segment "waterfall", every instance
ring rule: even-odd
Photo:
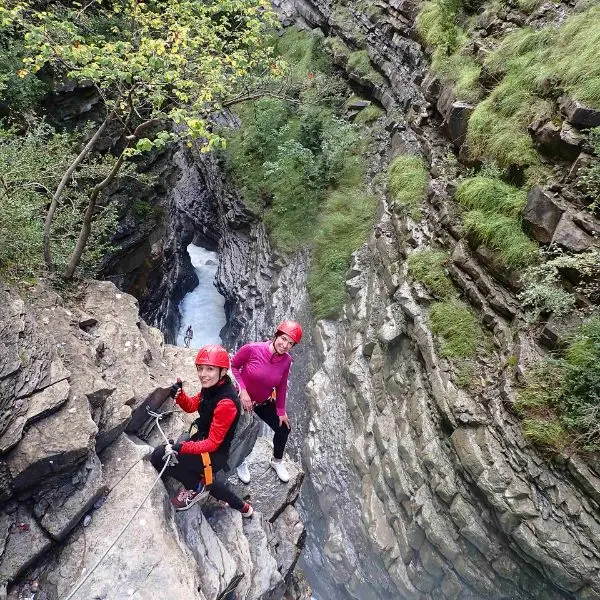
[[[177,345],[183,346],[185,333],[190,324],[193,330],[193,338],[189,347],[198,348],[206,344],[222,344],[220,332],[226,321],[224,306],[226,301],[219,293],[215,286],[214,281],[218,266],[218,254],[190,243],[187,248],[191,261],[199,280],[199,285],[185,296],[179,306],[181,318],[181,324],[176,341]]]

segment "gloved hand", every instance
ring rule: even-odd
[[[177,457],[178,451],[181,447],[181,444],[177,444],[173,445],[169,444],[166,444],[163,456],[163,460],[169,462],[170,466],[176,465],[178,462]]]
[[[170,397],[174,399],[175,399],[178,393],[182,388],[182,380],[178,377],[176,383],[171,386],[170,393]]]

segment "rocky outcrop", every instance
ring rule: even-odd
[[[369,243],[357,253],[347,283],[350,299],[339,322],[318,322],[313,339],[315,353],[296,348],[295,381],[310,373],[305,399],[310,415],[302,457],[310,479],[301,506],[319,504],[318,525],[309,532],[307,566],[325,570],[334,581],[315,585],[317,595],[335,598],[565,598],[600,598],[600,523],[596,498],[599,473],[573,457],[564,456],[552,465],[525,440],[511,409],[515,394],[510,356],[518,358],[518,372],[544,352],[529,335],[513,331],[522,315],[514,294],[519,285],[515,277],[497,264],[489,250],[465,240],[450,203],[453,187],[443,159],[450,145],[438,132],[442,126],[456,147],[462,143],[470,106],[459,106],[449,90],[438,105],[444,87],[430,80],[425,92],[418,87],[425,73],[426,60],[411,33],[415,3],[379,2],[379,16],[369,15],[355,2],[343,6],[347,18],[340,18],[341,8],[327,1],[278,2],[287,19],[295,19],[341,39],[349,51],[334,50],[335,63],[345,69],[348,52],[365,48],[383,82],[358,81],[391,112],[378,160],[385,163],[408,148],[427,157],[433,175],[423,221],[419,225],[394,215],[382,194],[378,222]],[[247,239],[221,247],[224,268],[219,277],[222,288],[237,304],[228,333],[230,341],[254,339],[269,331],[283,304],[289,312],[307,319],[304,294],[297,295],[306,271],[304,255],[269,261],[269,247],[259,227],[250,227]],[[434,245],[446,247],[453,257],[447,269],[459,292],[477,309],[493,351],[479,359],[472,383],[458,387],[456,365],[442,358],[428,325],[429,294],[407,277],[405,259],[410,250]],[[574,208],[553,190],[539,189],[531,196],[524,220],[540,241],[575,250],[578,244],[593,244],[593,236],[576,221]],[[571,160],[583,150],[580,136],[564,123],[551,141],[565,145]]]
[[[169,494],[148,460],[152,447],[137,436],[158,444],[162,439],[147,416],[146,408],[170,410],[169,385],[177,373],[187,385],[195,385],[194,351],[165,345],[161,333],[139,319],[137,301],[108,282],[90,282],[77,301],[66,304],[57,294],[39,286],[29,289],[26,303],[11,289],[2,287],[1,347],[4,376],[0,381],[4,413],[3,450],[0,456],[3,501],[0,507],[0,579],[10,598],[41,597],[51,600],[64,599],[100,557],[151,489],[150,494],[124,535],[73,598],[168,598],[188,596],[213,600],[239,587],[239,598],[282,598],[304,542],[304,528],[295,507],[303,472],[291,464],[293,477],[289,484],[281,484],[265,459],[269,443],[263,439],[257,444],[255,460],[265,471],[257,480],[256,515],[248,522],[238,513],[209,501],[177,517],[169,503]],[[246,415],[234,444],[242,456],[249,453],[256,439],[258,425]],[[177,411],[163,420],[164,431],[176,438],[193,417]],[[232,545],[232,539],[251,549],[245,554]],[[254,495],[252,484],[243,495]]]

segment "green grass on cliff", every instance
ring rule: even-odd
[[[455,289],[446,271],[446,266],[450,258],[447,252],[428,249],[423,249],[411,253],[407,258],[408,272],[412,278],[423,283],[433,295],[439,298],[445,298],[455,294]]]
[[[464,0],[430,0],[425,2],[417,18],[417,28],[424,41],[432,50],[432,69],[445,82],[453,82],[458,98],[476,104],[468,126],[467,143],[472,157],[479,160],[492,159],[502,167],[514,165],[526,170],[539,165],[539,157],[528,131],[528,125],[537,119],[552,118],[555,114],[557,97],[565,93],[593,108],[600,108],[600,6],[594,3],[572,15],[559,26],[548,26],[535,30],[525,27],[515,29],[503,37],[491,52],[474,55],[469,41],[482,24],[474,14],[474,6]],[[525,12],[531,12],[540,3],[536,0],[519,0],[518,5]],[[505,3],[484,2],[481,8],[492,12],[502,9]]]
[[[374,84],[379,84],[384,82],[384,78],[380,73],[376,71],[372,64],[367,51],[365,50],[360,50],[351,53],[348,58],[348,68],[369,81]]]
[[[375,197],[360,189],[350,187],[338,190],[329,195],[325,203],[322,218],[315,236],[313,259],[308,281],[308,286],[315,315],[319,318],[335,317],[346,298],[345,282],[351,255],[365,240],[373,225],[377,201]]]
[[[533,263],[538,255],[538,246],[523,231],[521,221],[521,212],[526,203],[526,192],[495,178],[478,176],[462,181],[457,190],[456,197],[465,211],[462,216],[465,229],[477,242],[482,243],[498,253],[499,257],[508,268],[520,268]]]
[[[470,358],[476,355],[479,344],[484,341],[484,333],[476,317],[465,303],[456,299],[433,303],[430,309],[430,322],[431,330],[441,338],[440,353],[443,357],[453,359]]]
[[[561,450],[568,444],[577,449],[597,452],[600,448],[600,317],[594,317],[585,322],[575,333],[561,357],[550,360],[543,361],[528,371],[525,376],[525,384],[518,396],[515,408],[523,419],[524,432],[537,444],[557,450]]]
[[[426,192],[429,176],[421,157],[409,155],[400,155],[393,160],[388,169],[387,176],[387,188],[392,200],[400,212],[411,215],[413,219],[419,220],[421,216],[420,206]]]

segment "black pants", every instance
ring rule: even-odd
[[[173,477],[182,483],[187,490],[196,490],[203,476],[204,468],[202,461],[201,456],[196,454],[177,454],[178,464],[166,468],[164,475]],[[222,457],[216,454],[209,454],[211,458],[211,462],[213,471],[213,482],[208,488],[211,495],[218,500],[223,501],[236,510],[240,510],[244,507],[244,502],[228,488],[226,484],[223,480],[219,480],[217,473],[223,469],[225,462]],[[163,457],[165,445],[162,445],[155,448],[151,458],[152,465],[160,472],[164,465]]]
[[[261,404],[254,405],[254,411],[258,417],[268,425],[274,432],[274,437],[273,442],[274,446],[274,450],[273,454],[275,459],[282,459],[290,430],[285,424],[279,425],[279,418],[276,412],[275,402],[269,401]]]

